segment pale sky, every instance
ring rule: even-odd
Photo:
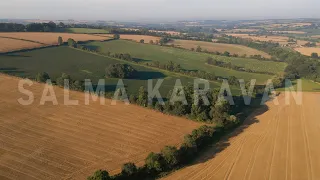
[[[320,0],[1,0],[0,5],[0,19],[8,18],[23,19],[43,19],[50,20],[65,19],[88,20],[120,20],[124,21],[137,20],[172,20],[205,19],[255,19],[278,18],[320,18]]]

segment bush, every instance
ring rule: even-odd
[[[163,157],[166,164],[167,168],[169,168],[169,169],[175,166],[179,163],[179,153],[176,147],[172,146],[168,146],[164,147],[161,151],[161,153]]]
[[[49,78],[50,80],[50,75],[49,77],[48,73],[44,72],[40,73],[38,73],[36,77],[36,81],[38,82],[45,83]]]
[[[71,38],[69,38],[68,41],[68,46],[73,47],[75,48],[77,45],[75,40]]]
[[[108,172],[104,170],[99,170],[97,171],[93,174],[94,175],[88,177],[87,180],[109,180],[111,179]]]
[[[136,73],[137,72],[132,66],[125,64],[111,64],[110,66],[106,68],[106,76],[110,78],[129,78],[133,77]]]
[[[149,170],[154,170],[160,172],[164,170],[164,166],[163,157],[159,154],[151,152],[147,157],[145,160],[145,163],[146,165]]]
[[[125,176],[132,176],[132,175],[137,173],[137,168],[135,164],[133,163],[127,163],[123,165],[121,174]]]

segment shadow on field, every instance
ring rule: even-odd
[[[219,138],[219,133],[217,134],[217,138],[213,140],[213,143],[204,150],[202,152],[198,152],[203,155],[201,155],[195,160],[190,164],[187,166],[195,165],[199,163],[204,163],[212,159],[219,153],[226,149],[227,147],[231,145],[230,142],[231,139],[238,136],[239,135],[246,129],[253,124],[258,123],[259,123],[259,121],[256,117],[266,112],[269,109],[265,104],[258,109],[251,115],[238,127],[228,132],[227,135],[221,136],[221,134]],[[235,149],[235,151],[239,150]],[[237,152],[233,152],[236,153],[238,153]]]
[[[18,54],[5,54],[2,56],[7,57],[11,57],[9,58],[16,57],[22,57],[26,58],[27,57],[32,57],[28,55]]]
[[[8,75],[21,74],[26,72],[24,71],[22,71],[17,68],[11,67],[7,67],[9,68],[0,68],[0,73],[1,73],[10,74]]]
[[[163,79],[167,76],[166,75],[160,72],[152,71],[138,71],[135,75],[135,76],[130,79],[134,79],[141,80],[156,79]]]
[[[143,63],[150,62],[153,60],[149,60],[138,58],[133,58],[133,61],[137,63]]]

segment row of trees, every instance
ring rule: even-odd
[[[129,79],[127,78],[132,78],[136,75],[137,71],[131,66],[127,64],[121,64],[117,63],[119,64],[113,64],[109,65],[106,69],[106,77],[109,78],[124,78]]]
[[[64,87],[65,83],[64,80],[69,80],[69,89],[72,90],[79,91],[83,91],[84,89],[84,83],[83,81],[75,80],[72,79],[71,76],[65,73],[64,73],[54,81],[50,78],[49,74],[45,72],[41,72],[43,73],[38,73],[35,78],[36,81],[42,83],[46,83],[48,79],[49,80],[52,80],[51,84],[56,85],[62,87]]]
[[[58,28],[56,24],[52,21],[48,23],[31,23],[26,25],[13,23],[0,23],[0,32],[50,32],[54,31]]]

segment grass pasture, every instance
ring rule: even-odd
[[[100,29],[84,28],[68,28],[64,31],[70,33],[85,34],[104,34],[109,33],[109,31],[104,29]]]
[[[173,45],[187,49],[195,48],[193,49],[196,49],[198,45],[199,46],[203,49],[201,50],[207,50],[210,52],[214,52],[218,51],[218,52],[222,53],[226,51],[230,52],[232,54],[236,54],[240,55],[240,56],[245,54],[249,56],[252,55],[261,55],[261,56],[266,58],[270,58],[271,56],[266,53],[255,49],[240,45],[230,44],[217,43],[207,42],[198,41],[186,40],[174,40],[169,44],[175,44]]]
[[[46,102],[44,106],[39,104],[45,85],[36,83],[31,86],[24,87],[33,93],[35,100],[31,105],[24,106],[18,103],[17,99],[25,96],[18,90],[19,78],[0,75],[0,125],[1,129],[0,136],[0,153],[1,157],[0,170],[0,179],[85,179],[99,169],[106,169],[111,174],[119,173],[123,164],[129,162],[133,162],[139,166],[143,166],[145,157],[151,152],[158,152],[166,145],[180,145],[184,135],[199,127],[202,124],[181,118],[167,115],[151,110],[133,105],[127,106],[120,102],[115,105],[111,105],[111,100],[105,99],[105,106],[99,101],[90,101],[89,105],[85,105],[85,94],[78,92],[70,92],[70,99],[79,101],[79,105],[75,106],[64,105],[64,89],[53,87],[58,104],[53,106],[52,102]]]
[[[89,53],[63,46],[64,47],[54,47],[31,51],[11,54],[1,55],[0,58],[0,72],[22,77],[34,78],[39,72],[47,72],[53,80],[55,79],[63,73],[67,73],[74,79],[78,80],[91,79],[95,83],[100,79],[105,79],[105,68],[111,64],[120,63],[129,63],[119,60],[101,56]],[[186,86],[193,83],[193,78],[179,75],[172,73],[138,65],[132,64],[132,65],[138,72],[137,77],[130,79],[123,79],[124,83],[127,87],[128,93],[137,93],[141,86],[147,87],[148,83],[147,82],[148,79],[153,79],[155,84],[157,79],[165,79],[160,89],[161,94],[165,97],[169,91],[173,89],[176,79],[181,79],[182,84]],[[114,91],[117,85],[118,79],[108,78],[106,81],[106,91]],[[211,82],[211,88],[215,88],[220,87],[220,83]],[[239,91],[235,89],[235,94]]]
[[[235,58],[220,56],[211,55],[203,53],[199,53],[193,52],[186,50],[168,47],[164,47],[160,46],[142,44],[129,41],[121,40],[115,40],[117,41],[99,42],[91,42],[87,44],[89,46],[100,47],[101,51],[105,53],[109,52],[116,53],[127,53],[131,54],[135,58],[147,62],[158,61],[161,63],[167,63],[168,61],[172,61],[180,64],[184,68],[190,70],[200,70],[208,72],[214,72],[218,76],[226,77],[233,76],[247,80],[252,79],[256,79],[261,84],[271,77],[270,75],[242,72],[219,67],[206,65],[206,59],[211,56],[219,60],[219,61],[230,62],[235,65],[262,71],[268,71],[276,73],[282,72],[287,64],[279,62],[261,61],[253,59],[241,58]]]

